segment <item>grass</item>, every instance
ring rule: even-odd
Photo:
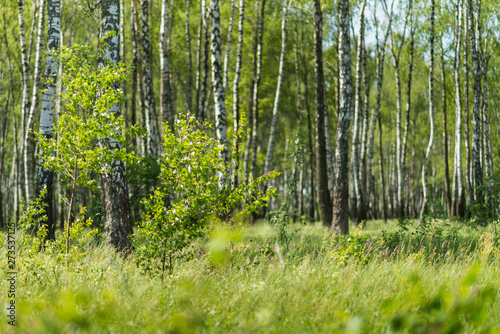
[[[163,281],[158,276],[146,273],[135,265],[134,255],[123,258],[104,245],[88,245],[71,259],[68,269],[63,258],[43,253],[18,258],[19,272],[16,284],[17,327],[8,326],[6,317],[0,322],[1,333],[311,333],[388,333],[395,332],[423,333],[500,332],[500,303],[498,292],[500,284],[500,255],[493,227],[475,229],[456,223],[438,222],[424,232],[414,224],[405,231],[393,221],[386,223],[375,221],[345,238],[333,237],[319,225],[292,225],[288,227],[289,243],[276,248],[274,227],[264,224],[252,227],[216,229],[207,240],[200,240],[185,251],[175,263],[173,274]],[[0,285],[5,306],[8,287],[5,273]]]

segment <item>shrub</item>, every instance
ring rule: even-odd
[[[160,172],[157,186],[151,196],[143,200],[145,211],[145,219],[140,223],[133,242],[137,252],[137,263],[151,273],[161,272],[162,278],[166,268],[172,269],[175,253],[186,246],[194,239],[206,235],[208,222],[220,219],[235,222],[244,219],[250,212],[254,212],[267,204],[269,197],[275,195],[275,189],[269,189],[265,193],[259,189],[259,185],[278,175],[273,171],[255,180],[250,185],[242,184],[232,189],[228,186],[220,188],[218,174],[227,171],[226,166],[220,155],[221,148],[215,139],[208,136],[205,131],[209,124],[199,124],[193,116],[188,115],[178,118],[173,132],[165,124],[163,140],[163,155],[160,159]],[[235,208],[243,205],[242,212],[235,212]]]

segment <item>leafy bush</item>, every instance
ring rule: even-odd
[[[205,131],[209,124],[199,124],[193,116],[187,115],[178,119],[173,133],[165,124],[163,140],[163,155],[160,159],[160,174],[158,180],[159,185],[155,189],[153,195],[143,200],[145,208],[145,218],[140,224],[133,241],[137,253],[136,262],[149,272],[161,272],[162,278],[167,267],[172,270],[174,254],[185,247],[194,239],[206,235],[208,222],[221,219],[233,222],[240,221],[248,215],[266,205],[270,196],[275,196],[275,189],[270,189],[264,193],[258,186],[279,174],[273,171],[255,180],[249,185],[241,184],[232,189],[227,186],[220,189],[218,173],[223,173],[227,170],[224,162],[220,157],[221,148],[215,139],[208,136]],[[234,210],[244,204],[243,211],[232,214]]]

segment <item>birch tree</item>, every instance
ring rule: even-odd
[[[474,21],[474,12],[472,0],[468,0],[468,24],[470,43],[471,55],[473,68],[474,86],[473,109],[473,125],[472,148],[472,157],[474,181],[475,189],[483,183],[483,175],[480,155],[481,139],[481,113],[480,109],[481,97],[481,73],[478,46],[474,29],[475,26]],[[482,202],[482,196],[476,191],[474,194],[474,202]]]
[[[348,151],[349,129],[352,105],[352,86],[350,48],[349,25],[349,0],[339,0],[339,24],[340,38],[339,53],[340,71],[339,75],[340,81],[340,109],[338,115],[337,135],[335,155],[336,165],[336,171],[333,201],[333,210],[332,231],[345,235],[349,233],[348,220]]]
[[[142,14],[141,18],[142,28],[142,35],[143,63],[142,61],[144,95],[143,104],[143,113],[145,117],[145,124],[147,135],[146,137],[145,152],[147,156],[154,157],[158,155],[160,141],[158,125],[158,121],[155,98],[154,99],[153,80],[152,72],[153,60],[152,47],[150,42],[149,19],[149,14],[150,0],[141,0],[141,4]]]
[[[105,232],[105,239],[107,243],[112,245],[117,249],[123,251],[127,250],[130,246],[129,241],[129,236],[133,233],[131,211],[128,189],[125,177],[125,166],[123,161],[116,160],[110,164],[110,170],[102,174],[101,179],[101,192],[102,214]],[[119,62],[119,0],[101,0],[101,31],[104,36],[113,30],[115,34],[107,39],[108,46],[105,53],[104,61],[110,61],[115,64]],[[110,138],[101,144],[108,145],[110,149],[121,150],[121,145],[110,134]],[[116,104],[109,110],[117,116],[121,115],[120,105]]]
[[[285,4],[283,8],[281,29],[282,31],[282,41],[279,66],[278,73],[277,85],[273,109],[271,124],[270,134],[264,169],[264,173],[270,172],[271,168],[271,161],[273,153],[275,139],[276,127],[278,116],[279,104],[281,93],[282,84],[284,67],[286,52],[286,23],[287,13],[291,4],[291,0],[290,0],[288,4]]]
[[[420,213],[420,217],[424,223],[424,216],[426,213],[429,195],[429,190],[427,184],[427,170],[429,159],[433,144],[434,132],[434,44],[435,4],[435,0],[431,0],[430,34],[430,58],[429,81],[429,113],[430,131],[429,140],[425,154],[422,169],[422,177],[423,199],[421,208]]]
[[[376,15],[376,11],[374,11],[374,21],[376,29],[375,33],[376,41],[376,56],[377,76],[376,83],[377,89],[375,106],[370,117],[369,130],[366,152],[367,156],[367,169],[366,173],[367,177],[366,188],[366,198],[371,198],[372,192],[372,174],[374,150],[374,138],[376,125],[379,115],[381,104],[381,97],[383,80],[385,56],[385,47],[391,28],[393,17],[393,10],[394,0],[392,3],[390,12],[387,14],[388,18],[388,24],[382,41],[379,40],[379,36],[378,21]],[[383,3],[385,7],[385,2],[383,2]],[[369,209],[374,209],[373,207]]]
[[[40,119],[40,129],[44,137],[48,139],[52,138],[52,133],[55,108],[56,85],[59,67],[57,54],[60,47],[60,35],[61,31],[60,26],[61,21],[60,0],[47,0],[48,27],[47,46],[47,53],[45,65],[45,81],[44,90],[42,97]],[[38,197],[43,189],[47,189],[46,194],[43,200],[46,205],[46,210],[48,233],[48,239],[54,239],[55,226],[54,211],[53,186],[54,173],[43,166],[41,160],[38,166],[36,190],[36,197]],[[39,155],[43,157],[43,152]]]
[[[221,32],[220,17],[219,0],[211,0],[210,6],[211,10],[211,23],[212,27],[211,34],[211,50],[212,72],[213,87],[215,107],[215,123],[217,139],[223,149],[220,153],[222,158],[226,164],[226,166],[229,166],[229,158],[227,136],[226,114],[225,107],[225,94],[221,64]],[[227,171],[225,175],[219,172],[219,187],[228,186]]]
[[[366,219],[366,216],[364,210],[365,205],[361,186],[360,169],[360,163],[361,159],[360,148],[361,126],[362,118],[361,93],[362,67],[364,44],[364,31],[365,21],[364,16],[366,5],[366,0],[363,0],[360,8],[360,18],[357,47],[356,62],[356,71],[355,100],[353,126],[353,130],[351,163],[354,193],[350,196],[354,198],[355,207],[351,209],[355,212],[354,218],[356,222]]]
[[[458,0],[456,5],[455,26],[455,30],[454,53],[455,53],[454,66],[455,94],[455,128],[454,165],[452,181],[452,201],[451,216],[463,216],[465,203],[464,202],[463,179],[463,174],[461,162],[462,158],[461,150],[462,146],[462,135],[461,131],[462,125],[462,99],[460,73],[461,71],[460,66],[461,62],[460,61],[462,38],[462,8],[461,1]]]
[[[233,118],[234,126],[233,149],[233,160],[232,165],[233,167],[231,184],[233,189],[238,186],[239,158],[239,147],[241,138],[239,133],[240,127],[240,105],[239,88],[242,64],[244,28],[245,0],[240,0],[239,5],[238,39],[237,56],[236,61],[235,76],[233,86]]]
[[[170,85],[170,73],[168,35],[169,12],[168,9],[168,0],[162,0],[161,7],[162,5],[160,29],[160,39],[159,43],[160,57],[161,83],[161,113],[163,122],[168,122],[170,130],[173,130],[174,116],[174,112],[172,104],[172,93]]]
[[[252,112],[253,116],[252,125],[252,140],[250,170],[251,179],[257,178],[257,154],[258,138],[259,114],[259,90],[262,72],[263,43],[265,7],[266,0],[261,0],[260,9],[260,14],[258,26],[258,40],[256,52],[256,66],[255,79],[253,83],[253,96],[249,97],[252,99]]]

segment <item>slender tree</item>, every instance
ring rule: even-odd
[[[252,81],[250,85],[249,97],[248,116],[248,130],[247,134],[246,147],[244,155],[243,167],[244,173],[244,178],[249,177],[251,153],[253,134],[252,136],[253,120],[253,105],[254,101],[253,97],[254,93],[255,81],[257,77],[257,53],[259,42],[259,30],[260,24],[259,5],[259,1],[255,0],[255,5],[254,32],[253,44],[252,71]]]
[[[186,49],[186,53],[188,62],[187,66],[187,92],[186,97],[187,99],[188,111],[193,114],[192,100],[193,86],[193,78],[192,61],[191,46],[190,23],[190,12],[191,2],[190,0],[186,0],[186,12],[185,27]]]
[[[237,187],[238,183],[239,161],[239,148],[241,139],[239,134],[240,126],[240,105],[239,88],[241,73],[242,63],[244,28],[245,0],[240,0],[239,5],[238,39],[237,56],[236,61],[235,76],[233,86],[233,116],[234,126],[233,149],[233,160],[232,164],[233,168],[232,174],[232,181],[231,183],[233,188]]]
[[[264,173],[270,172],[271,168],[271,161],[273,154],[274,145],[275,139],[276,128],[278,116],[279,105],[281,93],[285,59],[286,53],[286,23],[287,13],[289,8],[291,4],[291,0],[288,4],[285,4],[283,8],[282,19],[282,41],[280,59],[279,67],[278,72],[278,78],[272,116],[270,134],[264,169]]]
[[[350,202],[354,204],[354,206],[351,210],[355,212],[353,219],[357,222],[366,219],[366,215],[364,211],[365,206],[363,192],[361,185],[360,168],[361,155],[360,150],[360,143],[362,120],[361,92],[362,68],[364,44],[364,31],[365,21],[364,16],[366,5],[366,0],[363,0],[360,8],[360,20],[358,36],[356,60],[356,81],[354,98],[355,100],[353,126],[351,165],[352,170],[351,175],[353,179],[354,191],[351,197],[355,200]]]
[[[481,112],[480,108],[481,98],[481,74],[479,54],[476,34],[474,30],[475,25],[474,22],[474,10],[472,0],[468,0],[468,24],[470,43],[471,55],[473,68],[474,86],[473,111],[473,125],[472,148],[472,155],[474,182],[476,191],[474,195],[474,201],[478,203],[482,202],[483,199],[481,195],[477,190],[478,186],[482,185],[483,179],[483,174],[480,155],[481,141]]]
[[[442,96],[443,123],[443,144],[444,160],[445,182],[445,196],[447,212],[450,213],[451,211],[451,194],[450,183],[449,170],[448,147],[447,119],[447,102],[446,79],[446,67],[444,55],[443,36],[441,36],[441,66]]]
[[[212,27],[211,34],[211,53],[212,69],[213,91],[215,106],[215,122],[217,139],[222,148],[221,157],[228,167],[229,165],[229,157],[227,137],[227,131],[225,105],[225,94],[221,64],[221,32],[220,17],[219,0],[211,0],[211,23]],[[227,172],[226,175],[219,173],[219,188],[228,185]]]
[[[142,28],[142,35],[143,63],[142,61],[144,95],[143,102],[143,111],[146,130],[147,133],[146,138],[145,152],[147,156],[153,157],[158,155],[160,142],[156,104],[154,96],[152,71],[153,57],[152,47],[150,42],[149,19],[149,14],[150,0],[141,0],[141,4],[142,14],[141,18]]]
[[[414,66],[414,60],[415,38],[415,26],[413,18],[413,12],[414,11],[410,10],[409,25],[410,23],[410,50],[408,70],[407,93],[406,109],[405,113],[406,117],[404,129],[403,141],[402,145],[401,154],[401,167],[404,172],[405,170],[405,166],[407,146],[408,141],[410,120],[412,83]],[[409,212],[404,204],[401,204],[404,209],[401,210],[401,214],[406,216]],[[409,203],[408,199],[406,202]],[[410,193],[408,190],[408,194]]]
[[[339,53],[340,71],[339,75],[340,81],[340,109],[338,115],[338,119],[336,145],[335,157],[337,166],[336,171],[333,201],[333,210],[332,231],[343,234],[348,234],[349,230],[348,221],[348,143],[350,119],[352,106],[352,86],[351,67],[350,48],[349,25],[349,0],[339,0],[339,24],[340,38]]]
[[[101,193],[102,215],[105,231],[105,238],[107,243],[113,245],[117,250],[125,251],[130,247],[129,236],[133,233],[128,188],[125,176],[125,166],[123,161],[113,161],[110,165],[110,171],[101,175]],[[110,61],[115,64],[119,62],[119,0],[101,0],[101,31],[103,35],[114,30],[115,35],[107,39],[108,46],[105,55],[104,60]],[[121,145],[110,134],[110,138],[103,143],[111,149],[121,150]],[[109,110],[117,116],[121,115],[120,105],[116,104]]]
[[[404,201],[403,186],[404,178],[403,157],[402,155],[403,151],[402,144],[403,140],[401,131],[402,113],[402,95],[400,75],[400,64],[401,54],[405,40],[408,22],[412,12],[412,1],[410,0],[408,6],[401,41],[396,51],[396,43],[394,33],[391,34],[391,51],[395,76],[396,90],[396,164],[397,178],[396,195],[397,203],[395,210],[398,217],[404,216]]]
[[[379,41],[379,35],[378,22],[375,10],[374,12],[374,19],[376,30],[375,34],[376,40],[376,53],[377,75],[376,84],[377,90],[375,106],[370,117],[368,141],[367,142],[367,168],[366,175],[367,173],[366,190],[366,198],[370,199],[372,196],[372,173],[374,149],[374,139],[376,124],[380,110],[381,102],[381,96],[383,80],[385,57],[385,47],[391,28],[393,16],[393,10],[394,0],[391,5],[391,9],[388,15],[388,23],[382,42]],[[370,205],[370,210],[374,209],[373,205]],[[383,2],[384,6],[385,2]]]
[[[52,134],[55,106],[56,84],[58,76],[58,60],[57,55],[60,45],[60,25],[61,19],[60,4],[60,0],[47,0],[47,6],[48,22],[47,53],[45,65],[45,78],[44,91],[42,95],[41,111],[40,116],[40,129],[44,137],[48,139],[52,139]],[[46,194],[43,201],[46,205],[46,210],[48,233],[48,238],[53,240],[54,236],[55,226],[54,211],[53,186],[54,172],[42,166],[42,160],[38,166],[36,192],[36,197],[38,197],[43,189],[47,189]]]
[[[227,35],[227,41],[223,64],[223,84],[225,91],[227,91],[228,73],[229,62],[230,50],[231,47],[234,17],[235,4],[235,0],[231,0],[231,4],[230,15],[228,30]]]
[[[422,221],[424,221],[424,217],[426,213],[428,201],[429,201],[429,192],[427,184],[427,170],[429,159],[433,144],[434,132],[434,38],[435,30],[434,32],[435,16],[435,0],[431,0],[430,34],[430,58],[429,81],[429,111],[430,133],[428,145],[425,153],[423,166],[422,167],[422,176],[423,198],[420,214]]]
[[[331,226],[332,220],[332,203],[328,183],[328,173],[327,162],[325,116],[327,112],[323,66],[322,36],[323,32],[323,15],[320,2],[319,0],[314,0],[314,41],[315,63],[315,83],[316,125],[316,151],[317,161],[316,172],[319,191],[319,198],[322,220],[324,226]]]
[[[252,145],[251,150],[252,150],[250,166],[251,164],[250,174],[253,179],[257,177],[257,154],[258,140],[259,110],[259,90],[262,72],[263,45],[264,23],[265,22],[264,17],[266,0],[261,0],[259,21],[258,26],[258,41],[256,53],[256,68],[253,92],[253,96],[249,98],[253,99],[252,106],[253,121],[252,124]]]
[[[455,28],[455,35],[454,50],[455,54],[454,65],[455,93],[455,130],[454,165],[452,183],[452,199],[451,216],[463,216],[465,207],[463,185],[463,173],[461,164],[462,158],[461,150],[462,146],[462,134],[461,130],[462,126],[462,99],[460,73],[460,59],[462,39],[462,10],[461,1],[458,0],[456,5]]]
[[[162,0],[161,6],[162,5],[160,29],[160,39],[159,43],[160,57],[161,81],[161,113],[163,122],[168,122],[170,130],[173,130],[174,114],[172,99],[172,91],[170,85],[170,61],[168,39],[168,29],[169,17],[168,8],[168,0]]]

